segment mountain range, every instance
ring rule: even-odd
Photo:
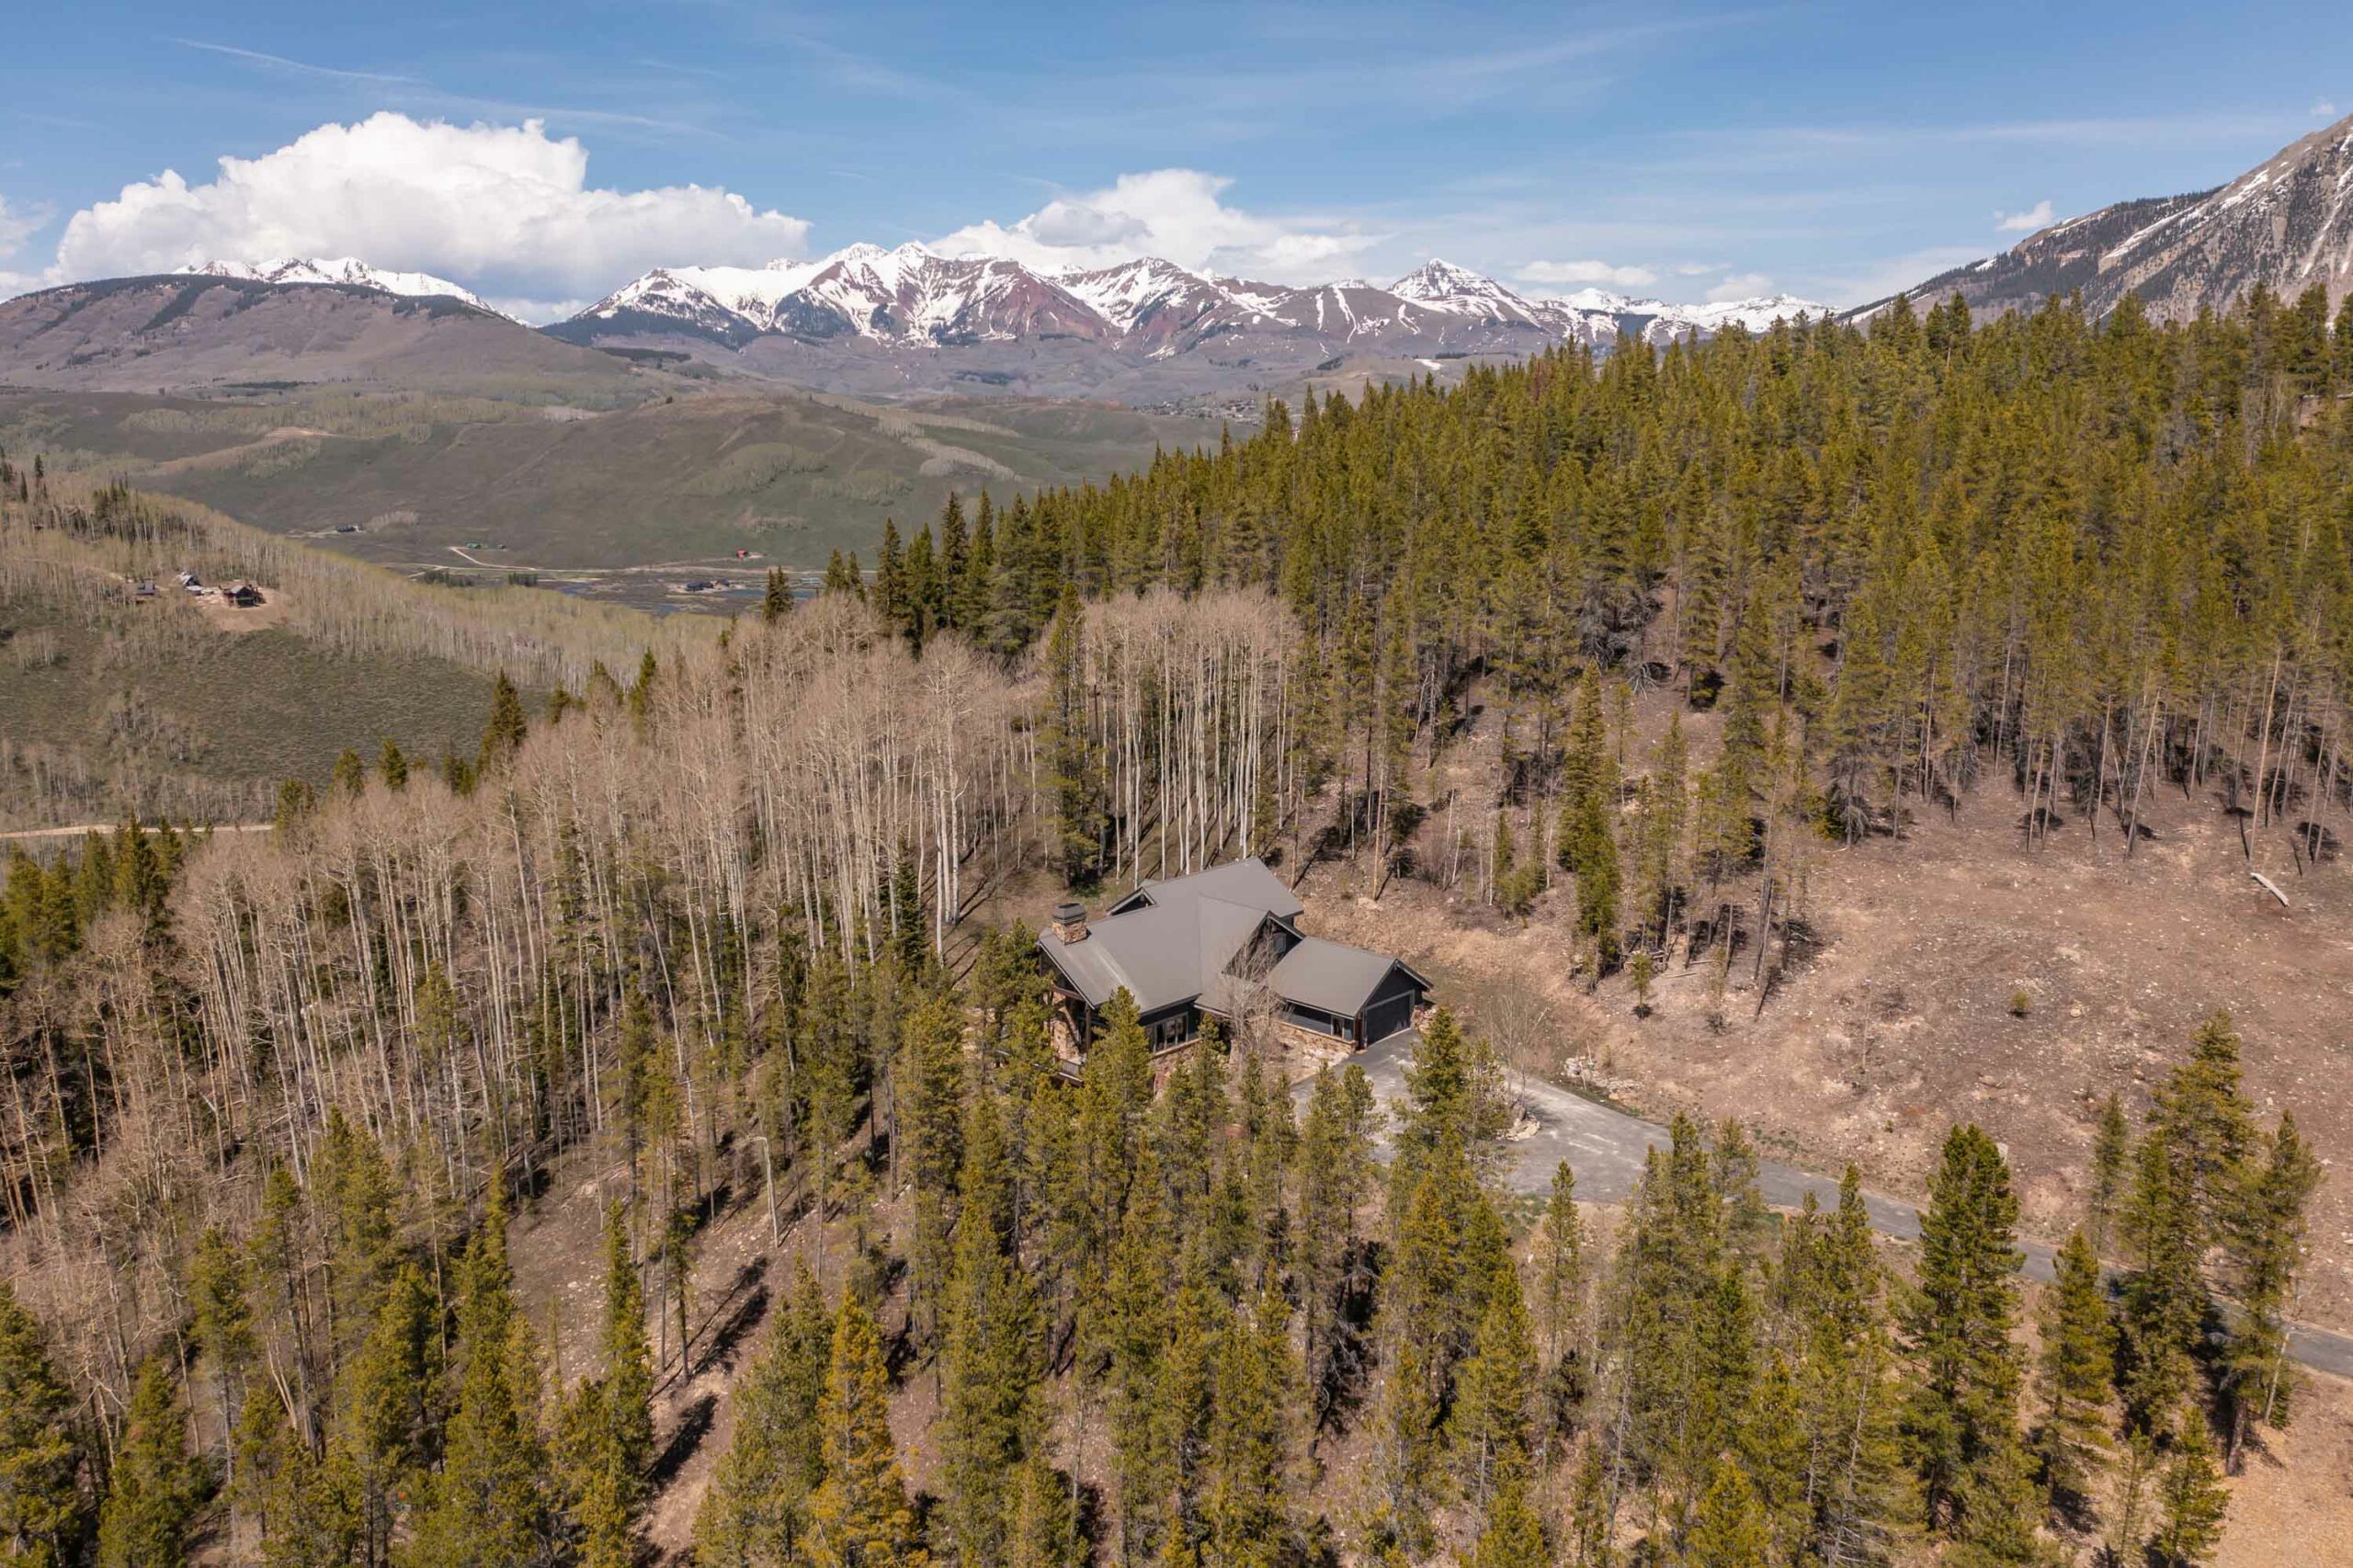
[[[269,381],[354,381],[426,373],[439,385],[504,377],[589,376],[597,359],[889,400],[957,393],[1108,402],[1157,411],[1242,415],[1311,381],[1328,386],[1453,370],[1461,360],[1525,356],[1564,342],[1608,349],[1826,313],[1826,307],[1785,295],[1688,306],[1590,289],[1562,295],[1531,295],[1440,259],[1381,286],[1359,278],[1302,286],[1222,276],[1146,256],[1099,269],[1055,270],[1000,256],[949,256],[914,243],[889,249],[861,243],[813,260],[779,260],[763,267],[679,266],[649,271],[566,320],[535,330],[510,320],[459,284],[426,272],[385,270],[357,258],[210,261],[170,276],[71,285],[0,303],[0,382],[40,387],[161,391]],[[2030,308],[2076,291],[2094,316],[2104,315],[2130,290],[2160,320],[2227,306],[2260,284],[2286,296],[2320,285],[2335,309],[2353,290],[2353,116],[2299,141],[2227,185],[2183,195],[2127,200],[2045,227],[2004,252],[1933,277],[1905,291],[1922,301],[1959,294],[1981,314]],[[1885,306],[1884,299],[1846,313],[1860,321]]]
[[[1213,338],[1250,333],[1302,335],[1336,348],[1370,342],[1445,352],[1484,351],[1499,335],[1524,332],[1607,347],[1630,335],[1658,343],[1692,331],[1708,334],[1734,320],[1754,328],[1824,306],[1782,296],[1688,307],[1591,290],[1568,298],[1526,298],[1489,277],[1435,259],[1383,288],[1360,279],[1299,287],[1199,273],[1150,256],[1095,270],[1051,271],[997,256],[949,256],[912,243],[889,250],[861,243],[813,261],[777,261],[763,268],[688,267],[658,269],[634,280],[550,332],[585,344],[642,335],[699,336],[736,348],[771,334],[813,342],[855,337],[878,346],[961,346],[1053,336],[1080,338],[1147,358],[1165,358],[1196,349]]]
[[[1529,298],[1477,272],[1435,259],[1383,287],[1358,278],[1300,287],[1202,273],[1149,256],[1095,270],[1051,271],[1001,256],[949,256],[912,243],[889,250],[859,244],[813,261],[779,261],[760,268],[681,267],[654,270],[546,332],[590,347],[676,351],[753,373],[862,394],[980,387],[1171,407],[1259,393],[1308,374],[1394,373],[1475,356],[1522,356],[1564,341],[1608,348],[1629,337],[1656,344],[1738,324],[1754,330],[1826,307],[1782,295],[1689,307],[1590,290],[1565,298]]]

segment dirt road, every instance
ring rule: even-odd
[[[1521,1077],[1515,1084],[1529,1127],[1511,1143],[1504,1179],[1518,1192],[1549,1193],[1554,1170],[1565,1159],[1575,1175],[1577,1196],[1586,1202],[1621,1204],[1635,1192],[1650,1147],[1665,1148],[1670,1141],[1668,1129],[1533,1077]],[[1825,1210],[1837,1202],[1837,1181],[1778,1162],[1760,1161],[1758,1183],[1764,1201],[1778,1209],[1796,1209],[1810,1192]],[[1404,1070],[1418,1037],[1410,1030],[1383,1040],[1356,1056],[1383,1106],[1404,1098]],[[2300,1325],[2291,1331],[2290,1348],[2300,1363],[2339,1377],[2353,1377],[2353,1337]],[[1915,1241],[1920,1233],[1920,1212],[1909,1203],[1866,1192],[1864,1200],[1875,1229],[1896,1241]],[[2041,1241],[2021,1240],[2029,1278],[2051,1279],[2054,1249]],[[1293,1093],[1303,1108],[1309,1086],[1302,1083]]]
[[[79,836],[91,832],[112,834],[119,828],[119,823],[92,823],[63,826],[0,831],[0,842]],[[222,824],[199,829],[208,833],[248,833],[272,831],[273,823]],[[150,831],[153,831],[153,824],[148,824]]]

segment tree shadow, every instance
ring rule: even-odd
[[[649,1469],[647,1478],[653,1493],[660,1494],[675,1482],[685,1465],[699,1450],[714,1424],[717,1401],[716,1393],[704,1393],[686,1406],[664,1447]]]

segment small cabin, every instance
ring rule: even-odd
[[[223,585],[219,592],[223,603],[234,608],[256,608],[265,603],[265,597],[260,589],[249,581],[238,580]]]

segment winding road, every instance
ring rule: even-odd
[[[1558,1164],[1566,1159],[1575,1176],[1578,1198],[1588,1202],[1620,1204],[1633,1196],[1651,1147],[1669,1144],[1669,1129],[1535,1078],[1515,1080],[1523,1112],[1535,1126],[1511,1142],[1504,1178],[1518,1193],[1548,1194]],[[1810,1192],[1824,1209],[1836,1208],[1837,1181],[1778,1162],[1760,1159],[1757,1182],[1765,1203],[1778,1209],[1797,1209]],[[1404,1071],[1419,1035],[1408,1030],[1371,1046],[1355,1057],[1384,1107],[1406,1096]],[[2290,1351],[2301,1364],[2333,1375],[2353,1378],[2353,1337],[2305,1325],[2293,1325],[2290,1336]],[[1895,1241],[1917,1241],[1921,1230],[1919,1210],[1911,1204],[1866,1191],[1863,1200],[1875,1229]],[[2054,1249],[2043,1242],[2021,1239],[2027,1276],[2042,1281],[2052,1278]],[[1309,1084],[1302,1084],[1293,1091],[1303,1108]]]

